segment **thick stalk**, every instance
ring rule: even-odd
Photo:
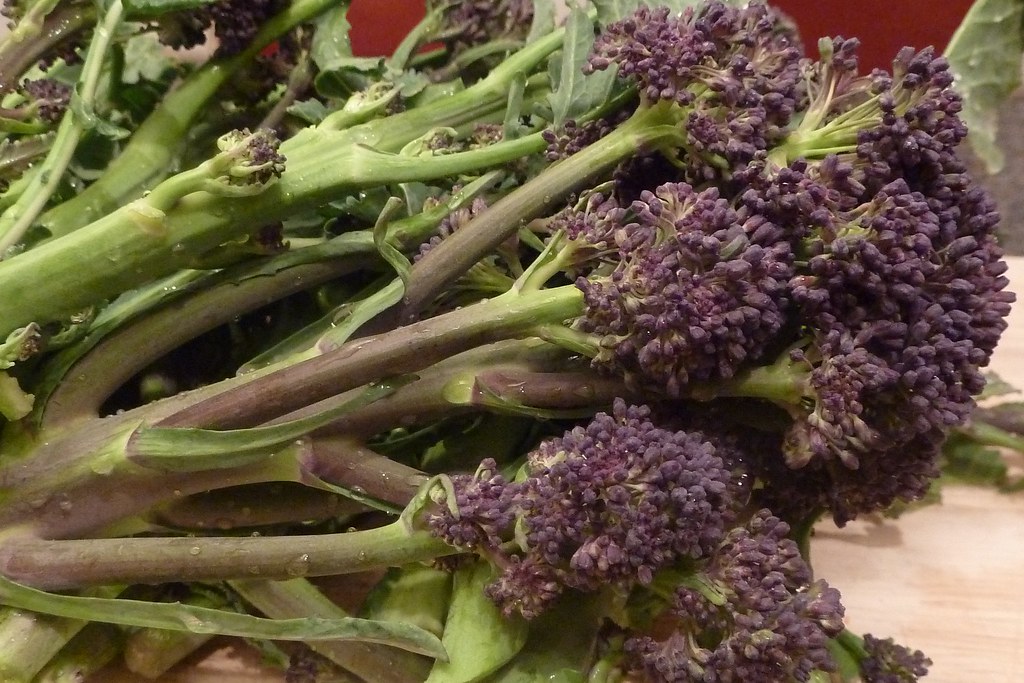
[[[290,482],[335,492],[343,488],[355,500],[384,501],[401,510],[424,481],[423,473],[370,451],[350,438],[305,438],[248,465],[169,472],[139,466],[125,456],[124,435],[115,436],[96,440],[99,445],[74,453],[80,443],[73,433],[67,442],[55,441],[42,446],[27,466],[11,465],[1,473],[4,494],[0,506],[0,537],[33,536],[43,538],[69,538],[101,533],[119,521],[190,496],[242,485],[275,482]]]
[[[132,203],[72,233],[0,263],[0,289],[6,293],[0,301],[1,336],[30,322],[57,320],[144,283],[189,266],[194,258],[229,240],[362,187],[404,182],[427,181],[498,166],[543,148],[540,134],[463,153],[417,158],[381,153],[358,144],[361,134],[357,128],[339,132],[310,130],[281,146],[290,162],[280,180],[256,196],[230,199],[199,191],[182,198],[170,212],[153,214]],[[164,183],[177,185],[174,176]],[[162,194],[158,185],[153,196]]]
[[[640,110],[606,137],[535,176],[425,254],[411,269],[406,291],[407,295],[396,318],[403,323],[412,320],[449,284],[460,277],[484,256],[494,250],[530,220],[565,202],[566,194],[588,186],[624,159],[654,145],[679,138],[675,124],[679,111],[663,104]]]
[[[101,341],[65,373],[65,378],[48,398],[40,427],[46,428],[96,416],[101,405],[116,389],[142,369],[183,343],[244,313],[299,291],[310,288],[358,268],[359,258],[339,258],[323,262],[299,265],[264,277],[252,277],[240,281],[230,280],[169,304],[119,329]]]
[[[64,462],[49,468],[36,470],[35,474],[18,483],[4,481],[3,498],[0,507],[0,536],[9,537],[28,535],[50,538],[67,538],[102,532],[108,526],[160,504],[193,494],[226,487],[274,481],[302,481],[297,462],[310,457],[308,442],[301,442],[291,445],[278,455],[248,466],[193,472],[165,472],[142,467],[125,459],[122,437],[97,451],[86,451],[73,460],[61,458]],[[51,450],[43,447],[43,455]]]
[[[264,25],[244,51],[232,57],[207,63],[171,91],[136,130],[126,145],[106,167],[103,175],[77,196],[49,210],[40,217],[39,223],[56,238],[88,224],[128,201],[139,196],[170,171],[196,119],[221,86],[272,42],[288,31],[336,5],[338,0],[294,0],[284,11],[272,18]]]
[[[511,291],[499,297],[412,324],[395,331],[353,340],[340,347],[229,389],[184,409],[160,422],[160,426],[195,426],[224,429],[244,427],[263,422],[342,392],[382,378],[414,372],[466,350],[496,341],[530,335],[533,326],[546,322],[560,322],[580,315],[583,305],[582,293],[573,285],[527,293]]]
[[[353,573],[425,561],[459,552],[427,531],[411,530],[401,520],[383,527],[355,532],[287,537],[124,538],[49,541],[36,539],[9,539],[0,546],[0,572],[13,581],[44,590],[61,590],[92,585],[211,581],[260,578],[274,580]]]

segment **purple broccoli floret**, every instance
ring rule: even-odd
[[[529,30],[533,17],[533,3],[528,0],[470,0],[465,2],[448,3],[442,14],[442,24],[441,37],[449,46],[453,52],[460,52],[470,47],[498,39],[524,40]]]
[[[211,27],[218,41],[216,57],[227,57],[243,52],[264,22],[280,8],[281,0],[218,0],[189,10],[169,13],[160,17],[157,23],[157,33],[162,43],[174,48],[190,48],[205,43],[207,30]]]
[[[782,230],[761,217],[733,209],[714,187],[699,193],[685,183],[669,183],[643,195],[630,209],[635,221],[591,238],[591,242],[614,239],[619,264],[608,277],[579,278],[576,285],[584,292],[587,310],[577,327],[600,337],[602,350],[595,363],[613,368],[641,385],[651,385],[676,397],[690,381],[732,377],[743,364],[757,359],[785,323],[786,284],[792,274],[792,249]]]
[[[627,587],[651,582],[656,571],[685,557],[695,561],[708,555],[723,540],[734,512],[729,470],[712,445],[697,434],[663,429],[652,423],[650,408],[630,406],[618,399],[611,414],[599,413],[591,422],[540,444],[528,457],[523,479],[510,483],[497,479],[487,464],[484,477],[458,477],[452,480],[456,497],[430,518],[429,525],[435,534],[453,544],[476,550],[496,561],[502,572],[487,592],[507,612],[534,618],[567,587],[591,592],[610,584]],[[500,543],[514,539],[514,549]]]
[[[633,636],[624,643],[628,665],[647,680],[662,683],[689,683],[757,681],[774,682],[807,681],[813,671],[833,671],[835,666],[827,647],[828,640],[842,631],[843,608],[837,591],[822,581],[811,581],[811,573],[795,542],[788,538],[789,526],[764,509],[753,516],[745,526],[732,529],[706,563],[701,566],[696,583],[700,588],[685,584],[676,589],[669,612],[677,628],[665,639],[644,635]]]
[[[712,2],[674,16],[668,8],[640,8],[629,18],[609,25],[598,38],[586,68],[587,72],[616,66],[619,75],[636,83],[644,106],[670,101],[687,111],[684,123],[687,154],[682,158],[687,179],[697,182],[722,177],[722,170],[740,170],[758,154],[778,141],[804,96],[801,75],[801,47],[793,29],[775,11],[760,3],[738,8],[719,2]]]
[[[855,76],[854,47],[849,41],[832,41],[832,58],[811,72],[811,106],[800,124],[778,148],[760,156],[735,179],[746,187],[738,199],[744,208],[790,230],[798,263],[788,288],[794,307],[790,313],[807,335],[807,345],[792,356],[809,371],[802,400],[810,410],[790,410],[796,418],[786,437],[786,460],[800,471],[775,473],[767,490],[779,489],[778,499],[810,498],[793,495],[798,488],[819,492],[811,509],[828,508],[839,523],[896,501],[920,498],[938,472],[937,457],[946,433],[966,420],[984,383],[982,372],[1003,329],[1014,296],[1006,291],[1005,264],[994,234],[999,218],[990,199],[967,174],[955,151],[965,132],[946,63],[929,51],[901,50],[891,76],[879,71],[864,77]],[[781,167],[774,164],[796,150],[807,155]]]
[[[894,642],[891,638],[880,639],[868,634],[863,638],[863,646],[867,656],[860,661],[861,674],[865,683],[915,683],[921,677],[926,675],[932,662],[920,651],[913,651]]]
[[[71,100],[71,89],[69,85],[48,78],[23,81],[21,88],[31,100],[31,104],[35,106],[39,118],[50,123],[58,122],[64,114]]]

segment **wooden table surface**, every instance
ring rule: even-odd
[[[812,560],[817,576],[825,578],[842,592],[847,611],[847,625],[855,631],[893,637],[902,643],[925,651],[934,661],[927,683],[1017,683],[1024,680],[1024,493],[1011,496],[980,488],[958,486],[946,488],[943,505],[922,508],[895,520],[854,521],[842,529],[821,523],[812,544]],[[252,654],[227,646],[205,653],[161,677],[162,683],[281,683],[283,676],[259,672]],[[1015,386],[1024,387],[1024,304],[1014,309],[1009,329],[994,357],[992,369]],[[141,683],[144,679],[118,671],[107,671],[97,679],[103,683]],[[1012,281],[1024,284],[1024,258],[1010,259]]]

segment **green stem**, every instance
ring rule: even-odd
[[[506,53],[522,46],[522,40],[504,38],[495,40],[468,48],[453,56],[448,63],[433,74],[434,80],[446,80],[456,77],[475,62],[494,55]]]
[[[786,408],[798,407],[802,399],[811,394],[808,382],[809,376],[805,366],[791,362],[785,354],[781,359],[772,365],[751,368],[742,371],[732,378],[709,383],[693,383],[688,387],[687,396],[699,400],[709,400],[719,397],[738,397],[766,399]]]
[[[323,354],[259,377],[192,405],[163,420],[160,426],[202,426],[222,429],[246,426],[265,421],[325,398],[385,377],[415,372],[455,354],[490,342],[529,335],[535,325],[545,322],[560,322],[580,315],[583,307],[582,293],[573,284],[557,288],[527,293],[508,292],[493,299],[437,316],[390,332],[357,339],[337,348],[324,350]]]
[[[73,438],[71,449],[81,449],[71,459],[68,452],[57,451],[54,459],[54,447],[64,442],[55,440],[40,447],[32,456],[33,474],[18,482],[5,477],[0,514],[0,526],[3,538],[30,535],[48,538],[63,538],[101,532],[109,525],[160,504],[192,494],[233,486],[271,481],[303,481],[297,463],[308,456],[308,443],[294,444],[273,458],[239,467],[191,472],[166,472],[145,468],[130,462],[124,455],[124,435],[117,439],[109,439],[110,445],[95,450]]]
[[[425,561],[460,552],[426,531],[410,530],[401,520],[382,527],[354,532],[286,537],[227,537],[159,538],[150,537],[70,540],[10,539],[0,544],[0,572],[12,581],[44,590],[63,590],[90,585],[209,581],[258,578],[274,580],[353,573]]]
[[[411,269],[406,298],[398,317],[402,321],[412,320],[449,284],[460,277],[482,258],[514,234],[522,225],[565,201],[565,196],[574,190],[585,187],[624,159],[652,146],[676,139],[679,133],[675,123],[681,110],[665,105],[657,105],[640,110],[606,137],[569,158],[549,167],[494,204],[492,209],[480,215],[425,254]]]
[[[290,482],[345,495],[356,500],[391,510],[405,506],[425,479],[421,472],[372,452],[354,441],[351,435],[339,439],[327,435],[303,439],[241,465],[167,472],[139,466],[125,455],[127,433],[134,432],[138,421],[121,421],[115,430],[104,429],[109,420],[91,420],[84,429],[69,430],[63,439],[54,438],[38,447],[29,461],[10,463],[0,474],[3,485],[0,507],[0,537],[66,538],[105,532],[120,519],[131,517],[188,496],[244,485],[271,482]]]
[[[0,258],[11,247],[19,242],[28,228],[32,225],[59,185],[83,134],[90,123],[83,112],[88,112],[91,117],[103,64],[122,17],[123,7],[120,0],[113,0],[95,31],[84,61],[82,73],[76,88],[77,108],[73,102],[63,117],[53,144],[43,164],[43,171],[34,177],[32,183],[14,205],[8,208],[0,218]]]
[[[994,425],[975,418],[968,424],[959,430],[977,443],[990,446],[1010,449],[1020,453],[1024,453],[1024,438]]]
[[[537,90],[549,82],[545,73],[536,73],[538,66],[543,65],[550,54],[563,47],[564,30],[559,29],[525,46],[498,65],[484,78],[465,89],[430,103],[389,116],[385,125],[382,121],[368,123],[362,127],[363,142],[381,151],[396,152],[431,129],[450,127],[456,128],[492,115],[504,107],[513,83],[527,75],[526,94]]]
[[[75,5],[59,7],[49,14],[38,28],[31,31],[35,35],[27,36],[25,31],[9,34],[0,45],[0,94],[13,89],[20,75],[34,64],[50,50],[94,21],[95,8],[92,2]]]
[[[443,8],[435,8],[428,11],[424,17],[406,34],[386,62],[389,71],[400,72],[407,67],[410,59],[420,46],[434,34],[438,29],[443,12]]]
[[[311,56],[308,51],[303,51],[295,67],[290,74],[286,83],[285,91],[271,109],[258,124],[257,129],[276,129],[287,114],[287,111],[300,95],[308,89],[313,79],[313,69]]]
[[[188,138],[187,134],[204,108],[221,86],[279,36],[337,4],[337,0],[293,0],[286,9],[266,22],[246,49],[233,57],[208,63],[192,74],[166,96],[134,133],[126,145],[106,167],[103,175],[77,196],[51,209],[42,215],[39,222],[53,237],[60,237],[88,224],[143,193],[173,168],[175,159]]]
[[[226,198],[199,191],[182,198],[166,213],[132,203],[58,240],[52,241],[0,263],[0,289],[6,293],[0,303],[0,318],[11,330],[33,321],[50,321],[72,314],[133,287],[188,266],[193,258],[259,225],[265,225],[363,187],[402,182],[426,181],[502,165],[544,147],[539,134],[466,152],[422,158],[411,158],[379,152],[357,144],[363,133],[359,127],[341,132],[308,130],[281,146],[290,162],[281,179],[257,195],[243,198]],[[153,201],[166,195],[179,196],[182,183],[190,185],[194,173],[186,172],[180,180],[174,176],[153,191]]]
[[[357,268],[358,258],[336,258],[317,263],[299,264],[268,276],[243,278],[245,268],[239,275],[173,302],[121,327],[97,343],[63,372],[63,379],[49,396],[37,396],[37,400],[46,400],[39,423],[41,428],[49,428],[96,416],[101,405],[115,390],[139,371],[185,342],[244,313],[299,291],[313,287]]]
[[[36,677],[32,683],[81,683],[87,680],[117,658],[121,653],[125,638],[122,629],[106,624],[91,622],[84,627],[47,665]]]
[[[32,166],[36,159],[44,155],[51,146],[55,136],[50,133],[12,141],[6,141],[0,148],[0,177],[12,177],[24,168]]]

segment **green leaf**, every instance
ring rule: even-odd
[[[193,9],[214,3],[219,0],[123,0],[124,9],[133,17],[146,16],[152,16],[168,12]]]
[[[315,23],[316,28],[311,44],[310,55],[319,72],[314,81],[314,86],[319,93],[328,97],[344,97],[363,89],[372,81],[369,77],[383,69],[384,59],[379,57],[354,57],[349,34],[351,26],[347,19],[348,3],[344,4],[320,16]]]
[[[499,608],[484,593],[485,586],[492,581],[494,569],[486,562],[478,561],[457,570],[454,576],[453,591],[442,642],[449,656],[448,661],[437,661],[425,683],[468,683],[481,680],[507,663],[525,644],[527,636],[527,624],[521,617],[504,617]]]
[[[152,33],[143,33],[130,37],[124,45],[124,67],[121,74],[121,81],[126,84],[135,84],[141,81],[157,81],[162,79],[167,70],[173,68],[173,64],[165,48],[159,41],[156,35]]]
[[[40,350],[42,341],[41,330],[38,324],[32,323],[24,327],[19,328],[10,333],[5,341],[0,342],[0,370],[8,370],[17,363],[28,359]]]
[[[555,27],[556,8],[554,0],[533,0],[533,17],[530,29],[526,38],[526,42],[530,42],[553,31]]]
[[[372,233],[375,246],[381,257],[395,270],[403,285],[403,292],[408,279],[411,263],[407,257],[388,239],[388,228],[391,220],[405,204],[403,200],[394,196],[389,198],[383,209],[376,220]]]
[[[247,638],[297,641],[322,640],[352,640],[380,643],[443,659],[447,654],[436,636],[418,627],[390,622],[380,622],[354,618],[323,619],[315,617],[299,619],[268,619],[240,613],[177,603],[158,603],[142,601],[52,594],[18,584],[0,576],[0,603],[12,607],[67,618],[115,624],[140,628],[157,628],[195,633],[217,634]]]
[[[956,76],[955,86],[964,98],[962,116],[970,131],[968,141],[991,173],[999,171],[1004,163],[1004,155],[997,141],[998,110],[1001,104],[1020,84],[1021,55],[1024,50],[1024,37],[1022,33],[1022,18],[1024,14],[1024,2],[1020,0],[977,0],[973,5],[954,34],[945,53]]]
[[[314,99],[309,99],[298,101],[288,107],[286,111],[291,115],[298,117],[307,123],[315,125],[324,120],[330,111],[320,100]]]
[[[524,74],[518,74],[513,80],[510,87],[508,101],[502,126],[503,134],[503,139],[508,140],[514,139],[520,136],[520,119],[523,103],[523,97],[525,92],[526,80]]]
[[[943,448],[943,474],[956,480],[977,485],[1003,486],[1007,482],[1008,466],[999,451],[960,434],[954,434],[947,441]]]
[[[600,26],[605,26],[609,24],[620,20],[632,13],[640,6],[639,0],[592,0],[597,13],[597,19]]]
[[[28,415],[32,411],[34,396],[25,392],[21,389],[17,379],[11,376],[5,371],[0,371],[0,414],[9,420],[18,420]]]
[[[594,42],[594,25],[586,11],[576,8],[571,11],[566,24],[564,43],[562,50],[557,84],[549,100],[553,114],[553,124],[557,127],[562,126],[566,120],[580,114],[588,108],[584,103],[586,87],[584,82],[587,78],[582,71]]]
[[[415,625],[439,636],[443,634],[445,620],[452,589],[452,575],[448,572],[419,564],[413,564],[398,568],[392,568],[372,590],[364,602],[361,617],[375,620],[394,621]]]
[[[130,131],[116,124],[97,114],[94,108],[80,97],[77,91],[72,94],[69,106],[74,115],[84,131],[93,131],[111,140],[119,140],[132,135]]]
[[[403,279],[399,277],[394,279],[374,293],[344,308],[343,316],[337,316],[334,324],[319,339],[316,345],[322,351],[338,348],[343,344],[364,324],[401,301],[406,289]]]
[[[978,398],[981,400],[998,396],[1003,396],[1020,392],[1020,390],[1005,380],[994,372],[989,371],[984,373],[986,383],[984,389]]]
[[[283,446],[332,421],[343,415],[386,397],[414,378],[404,377],[371,385],[352,400],[310,416],[271,426],[222,431],[192,428],[140,427],[130,436],[126,449],[127,458],[143,466],[168,471],[192,472],[233,467],[260,460],[271,455]]]
[[[585,594],[570,592],[560,597],[546,612],[530,622],[530,632],[527,642],[518,655],[497,673],[486,679],[487,683],[533,683],[537,681],[548,681],[552,683],[575,683],[586,679],[581,672],[585,670],[593,656],[598,633],[603,622],[607,605],[605,597],[600,594]]]

